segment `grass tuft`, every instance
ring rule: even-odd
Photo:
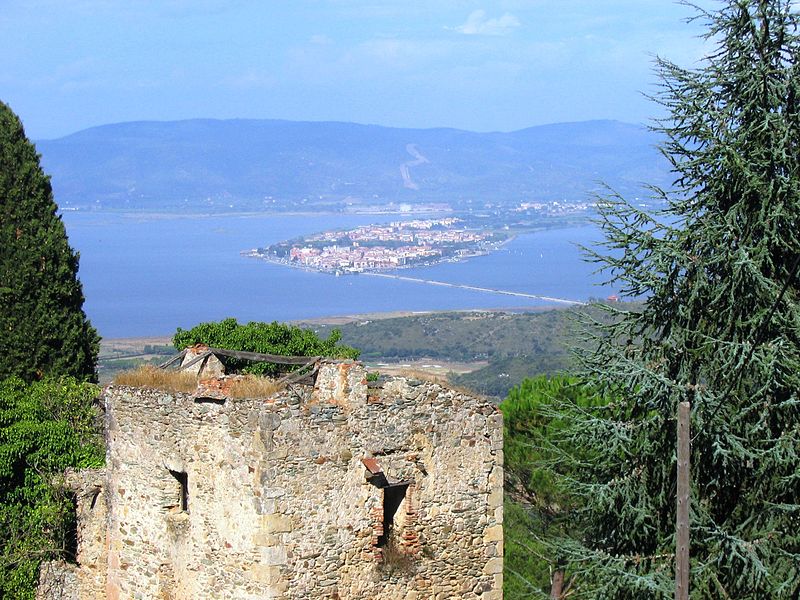
[[[136,387],[146,387],[160,389],[173,392],[193,392],[197,387],[197,379],[195,374],[189,372],[169,371],[150,365],[144,365],[134,370],[119,373],[114,379],[114,384]]]
[[[282,386],[278,385],[274,380],[268,378],[251,375],[247,375],[233,380],[226,388],[226,395],[235,398],[266,398],[271,396],[281,389]]]
[[[400,572],[398,573],[410,574],[414,573],[417,565],[413,557],[404,552],[397,544],[397,540],[392,540],[382,548],[383,559],[382,568],[390,573]]]
[[[198,380],[195,373],[161,369],[150,365],[142,365],[136,369],[119,373],[114,379],[113,383],[126,386],[154,388],[172,392],[194,393],[198,387]],[[221,387],[225,395],[232,398],[266,398],[271,396],[282,388],[273,379],[252,375],[236,376],[226,380]]]

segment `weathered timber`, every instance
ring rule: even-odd
[[[288,356],[239,351],[209,347],[207,352],[201,354],[187,364],[181,367],[185,369],[211,354],[233,358],[258,362],[269,362],[277,364],[292,365],[305,365],[312,364],[323,358],[319,356]],[[183,351],[160,365],[159,368],[167,368],[185,356],[186,350]]]
[[[182,359],[186,354],[187,350],[185,349],[172,357],[165,362],[157,366],[162,369],[165,369]]]

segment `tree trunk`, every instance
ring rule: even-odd
[[[551,580],[551,587],[550,598],[553,600],[562,600],[562,591],[564,579],[564,570],[556,570],[553,574]]]

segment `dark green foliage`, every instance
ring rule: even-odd
[[[571,378],[541,376],[527,379],[511,390],[500,406],[504,419],[505,496],[504,535],[505,540],[504,577],[504,592],[507,600],[549,597],[551,572],[561,567],[559,557],[545,541],[549,538],[566,534],[575,535],[577,520],[574,515],[579,499],[571,493],[570,473],[561,459],[564,454],[582,454],[582,447],[564,434],[569,429],[559,414],[566,407],[582,410],[607,404],[608,400]]]
[[[0,101],[0,541],[0,598],[33,599],[40,561],[52,558],[69,558],[70,534],[75,517],[70,497],[53,485],[53,478],[66,468],[102,465],[103,451],[91,402],[99,390],[93,385],[75,381],[93,379],[100,340],[83,313],[83,293],[77,277],[78,257],[68,245],[65,229],[57,213],[48,177],[42,171],[34,146],[26,139],[20,120]],[[57,380],[51,376],[70,376]]]
[[[57,213],[48,176],[42,170],[34,146],[27,140],[20,121],[7,105],[0,102],[0,350],[0,378],[16,375],[28,381],[47,375],[68,375],[83,379],[94,379],[99,340],[96,332],[90,325],[82,309],[84,299],[81,284],[77,279],[78,257],[69,246],[64,226]]]
[[[601,258],[630,295],[648,297],[640,313],[617,312],[615,324],[600,329],[596,353],[584,356],[588,376],[623,400],[607,407],[585,410],[564,409],[563,418],[571,423],[570,435],[595,457],[591,462],[575,456],[568,465],[584,507],[580,522],[583,538],[562,539],[557,547],[576,577],[575,598],[667,598],[673,595],[675,508],[675,419],[677,403],[688,400],[692,407],[691,593],[693,598],[797,598],[800,593],[800,292],[797,264],[800,253],[800,18],[784,0],[728,0],[720,11],[703,15],[718,49],[692,72],[664,60],[657,61],[663,84],[659,99],[671,113],[658,129],[666,135],[665,155],[673,162],[677,190],[663,194],[669,207],[658,221],[614,197],[607,204],[604,223],[611,256]]]
[[[526,378],[519,386],[514,387],[500,405],[504,418],[504,456],[507,475],[516,489],[524,489],[527,497],[536,497],[538,503],[546,505],[555,501],[550,495],[555,489],[556,485],[553,470],[537,471],[534,465],[541,464],[543,455],[551,456],[553,452],[561,452],[564,439],[562,433],[567,425],[557,410],[563,406],[585,409],[607,405],[608,401],[574,378],[563,376]]]
[[[96,386],[71,379],[45,380],[28,384],[13,376],[0,383],[0,598],[33,599],[40,561],[55,558],[75,559],[68,552],[73,543],[69,532],[74,529],[74,510],[69,496],[53,485],[53,479],[68,467],[84,468],[102,465],[104,454],[101,437],[97,434],[96,415],[92,402],[98,391]]]
[[[353,348],[339,344],[341,336],[338,330],[333,329],[325,340],[321,338],[311,330],[276,322],[269,323],[253,322],[241,326],[233,317],[222,321],[202,323],[189,330],[178,329],[173,338],[173,343],[178,350],[197,344],[205,344],[211,347],[268,354],[292,356],[320,356],[357,359],[360,352]],[[275,374],[279,366],[269,363],[252,363],[230,359],[226,359],[226,365],[233,369],[248,373],[261,374]]]
[[[504,519],[503,523],[504,543],[504,569],[503,588],[505,600],[526,600],[539,598],[544,599],[549,597],[548,591],[550,586],[551,564],[545,554],[546,550],[536,536],[541,535],[541,523],[535,510],[513,499],[509,499],[507,490],[504,505]]]

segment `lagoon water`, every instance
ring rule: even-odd
[[[489,308],[531,308],[548,304],[538,300],[368,276],[335,276],[295,269],[239,255],[240,251],[323,230],[394,220],[397,216],[291,215],[264,214],[199,216],[153,215],[113,212],[68,212],[62,215],[72,247],[80,252],[80,276],[86,297],[85,310],[102,336],[109,338],[173,334],[177,326],[188,328],[202,321],[234,317],[240,320],[286,321],[327,316],[389,311],[416,311]],[[614,289],[598,285],[603,276],[593,275],[594,266],[583,262],[576,244],[591,245],[603,237],[595,226],[587,225],[523,234],[490,255],[464,261],[396,271],[405,276],[577,300],[610,295]]]

